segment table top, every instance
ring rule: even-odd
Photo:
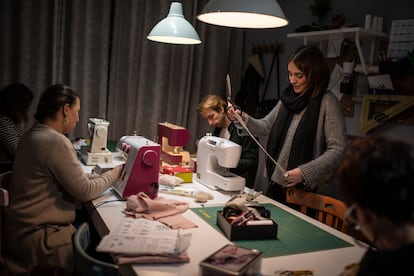
[[[194,181],[191,183],[182,184],[183,188],[207,191],[215,197],[204,204],[195,202],[195,198],[169,194],[159,193],[159,197],[188,202],[190,207],[183,215],[196,224],[197,228],[182,230],[181,231],[192,234],[191,243],[187,251],[190,258],[190,263],[169,265],[134,265],[121,268],[121,273],[134,275],[146,276],[159,275],[163,276],[182,275],[200,275],[198,263],[228,243],[233,243],[194,212],[191,208],[202,208],[216,206],[223,206],[233,193],[216,191]],[[314,275],[323,276],[339,275],[343,271],[345,266],[359,261],[367,248],[357,245],[352,237],[332,228],[265,196],[261,195],[256,200],[262,204],[272,204],[294,216],[315,226],[350,244],[349,246],[333,249],[271,257],[262,258],[261,271],[262,275],[274,275],[274,271],[287,270],[312,270]],[[126,206],[125,201],[117,201],[118,197],[110,188],[100,197],[90,202],[93,206],[97,206],[91,217],[100,235],[104,235],[117,226],[119,222],[124,216],[122,212]]]

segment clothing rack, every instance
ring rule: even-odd
[[[273,54],[270,70],[270,72],[268,78],[271,77],[274,65],[276,62],[276,67],[277,87],[278,96],[277,101],[280,97],[280,88],[279,73],[280,75],[279,68],[279,53],[283,52],[284,48],[284,44],[283,43],[275,42],[266,42],[261,44],[253,46],[253,54],[256,54],[262,56],[266,54]],[[267,78],[265,85],[264,92],[261,101],[264,105],[266,96],[269,81]]]
[[[279,52],[277,53],[283,52],[284,48],[284,44],[283,43],[275,42],[265,42],[265,43],[253,46],[252,52],[255,54],[261,55],[265,54]]]

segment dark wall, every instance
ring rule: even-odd
[[[286,34],[294,32],[296,28],[305,25],[309,25],[317,20],[311,13],[309,6],[314,2],[310,0],[278,0],[289,22],[288,26],[277,29],[261,30],[246,30],[245,56],[246,64],[254,46],[265,43],[279,42],[284,44],[285,48],[284,52],[280,56],[280,82],[279,86],[283,89],[288,83],[286,65],[286,60],[290,52],[291,52],[304,42],[299,39],[287,38]],[[345,26],[350,26],[363,27],[365,22],[365,15],[369,14],[383,17],[383,30],[389,36],[391,28],[392,20],[401,19],[414,19],[413,9],[413,5],[412,1],[404,0],[396,0],[392,1],[384,0],[370,0],[366,1],[354,0],[343,1],[341,0],[331,0],[332,11],[319,23],[326,26],[331,25],[331,19],[333,15],[340,14],[344,16],[346,20]],[[414,126],[387,123],[383,126],[376,128],[373,132],[405,140],[410,143],[414,144],[412,137],[414,137]],[[355,108],[353,117],[346,117],[348,132],[350,135],[363,136],[365,133],[360,133],[358,129],[360,111],[360,102],[355,102]],[[273,74],[269,84],[269,89],[267,93],[271,98],[277,96],[277,85],[275,76]],[[268,54],[263,57],[262,63],[267,71],[270,67],[272,55]]]

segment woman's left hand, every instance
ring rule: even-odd
[[[226,109],[226,114],[230,121],[235,121],[236,119],[236,115],[241,116],[242,116],[242,112],[240,108],[236,106],[235,108],[233,105],[229,104]]]
[[[284,175],[286,182],[286,187],[292,187],[298,184],[303,182],[304,180],[303,176],[299,168],[295,168],[295,169],[287,171]]]

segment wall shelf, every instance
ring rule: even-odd
[[[375,95],[371,94],[369,95],[364,95],[363,97],[361,109],[359,129],[360,131],[365,133],[397,115],[406,110],[414,106],[414,96],[404,95]],[[371,105],[378,103],[386,103],[389,102],[391,106],[376,114],[371,114]]]
[[[376,39],[381,38],[385,38],[387,37],[386,33],[370,30],[364,28],[356,27],[351,28],[345,28],[330,30],[314,31],[310,32],[292,33],[287,34],[287,38],[292,38],[303,39],[305,45],[311,42],[319,42],[321,47],[323,42],[328,41],[332,39],[338,39],[340,38],[354,40],[356,45],[363,73],[367,75],[371,71],[374,55],[375,47],[375,43]],[[361,45],[361,39],[371,39],[371,44],[369,62],[368,64],[366,63]]]

